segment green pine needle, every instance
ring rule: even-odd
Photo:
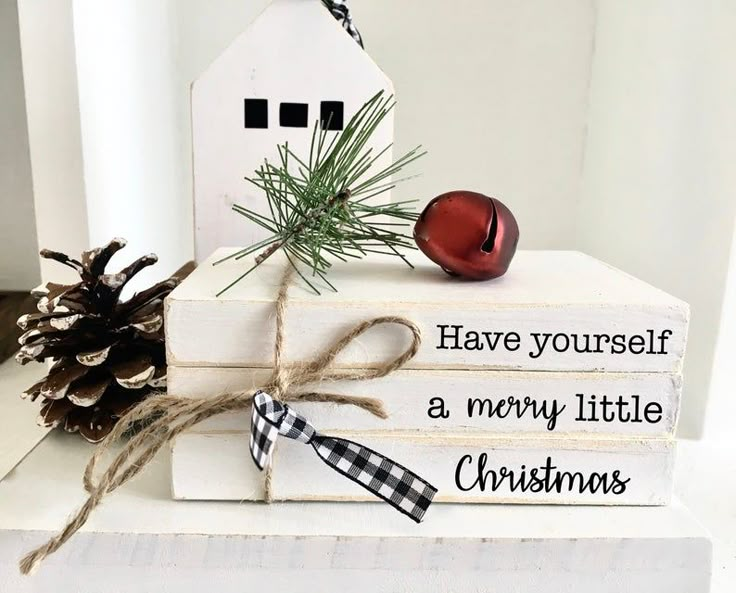
[[[413,241],[406,232],[418,216],[410,206],[415,200],[378,204],[370,201],[412,176],[392,181],[392,177],[426,153],[418,146],[381,170],[373,171],[373,165],[392,145],[374,154],[368,143],[376,129],[395,105],[394,99],[379,92],[360,108],[341,132],[328,139],[328,130],[319,128],[319,122],[315,123],[308,158],[299,158],[286,143],[278,147],[279,161],[277,165],[266,161],[248,181],[263,191],[267,200],[270,217],[238,205],[233,206],[233,210],[269,232],[268,238],[218,261],[214,265],[230,259],[240,259],[259,251],[254,265],[219,292],[218,297],[244,278],[276,252],[282,250],[305,284],[318,294],[316,279],[337,291],[326,277],[333,260],[345,261],[362,258],[371,252],[397,256],[411,267],[410,262],[400,253],[399,248],[415,248]]]

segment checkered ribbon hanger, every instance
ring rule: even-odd
[[[254,462],[261,471],[270,464],[274,446],[279,435],[310,445],[321,459],[334,470],[360,485],[416,522],[421,522],[437,491],[433,486],[403,466],[367,447],[346,439],[320,435],[306,419],[288,406],[277,401],[263,391],[258,391],[253,397],[251,424],[250,449]]]
[[[322,0],[323,4],[331,13],[334,18],[339,21],[342,26],[361,47],[364,47],[362,37],[358,30],[354,24],[350,11],[347,5],[347,0]]]

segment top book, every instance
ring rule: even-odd
[[[376,316],[393,315],[410,318],[421,328],[423,341],[418,353],[406,368],[648,372],[680,372],[685,348],[689,313],[688,304],[583,253],[566,251],[519,251],[506,276],[488,282],[472,282],[450,277],[419,254],[409,256],[416,269],[410,269],[399,258],[379,255],[333,265],[329,278],[339,292],[328,289],[316,296],[297,276],[290,290],[286,324],[286,359],[291,362],[309,361],[360,322]],[[195,366],[270,367],[274,337],[274,301],[286,262],[276,254],[220,297],[215,296],[253,262],[229,260],[216,266],[212,263],[236,251],[230,247],[217,250],[171,293],[165,305],[168,365]],[[340,367],[370,367],[399,354],[409,343],[405,328],[381,324],[354,341],[338,358]]]

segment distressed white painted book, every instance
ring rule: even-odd
[[[587,504],[614,505],[665,505],[670,501],[675,444],[671,439],[628,439],[492,438],[477,436],[439,435],[402,437],[383,434],[348,434],[330,430],[331,435],[344,437],[371,448],[412,470],[437,488],[436,502]],[[249,434],[244,431],[211,434],[191,433],[179,435],[172,448],[172,493],[176,499],[215,500],[261,500],[264,495],[263,473],[258,471],[249,453]],[[326,465],[316,454],[311,446],[282,438],[277,444],[273,460],[272,493],[276,500],[363,501],[376,500],[369,492]]]
[[[374,397],[382,401],[390,417],[384,420],[354,406],[325,403],[291,403],[293,407],[308,418],[320,430],[340,430],[401,433],[438,432],[534,435],[617,435],[635,437],[664,437],[673,435],[677,420],[681,388],[681,376],[667,373],[629,373],[533,372],[478,370],[401,370],[387,377],[365,382],[344,381],[314,386],[318,390]],[[168,368],[168,392],[184,397],[207,397],[238,390],[255,388],[267,382],[270,370],[218,367],[173,367]],[[250,424],[250,412],[245,410],[215,416],[195,426],[193,432],[246,431]]]
[[[362,261],[337,262],[330,272],[330,280],[340,292],[324,291],[319,297],[297,281],[291,290],[286,324],[287,360],[308,361],[361,321],[381,315],[400,315],[411,319],[422,329],[423,343],[408,368],[473,368],[531,370],[651,372],[680,372],[685,347],[688,319],[688,304],[580,252],[520,251],[504,277],[484,283],[462,281],[446,276],[436,265],[413,253],[410,257],[417,268],[411,269],[395,257],[377,255]],[[212,263],[232,253],[233,249],[219,249],[166,298],[166,328],[169,365],[178,366],[270,367],[274,337],[273,304],[285,261],[274,255],[242,281],[219,297],[215,295],[252,265],[252,260],[229,260],[215,267]],[[344,351],[337,363],[347,368],[374,366],[406,349],[409,338],[404,328],[381,325],[360,337]]]

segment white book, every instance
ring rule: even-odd
[[[398,437],[393,435],[332,433],[333,436],[343,436],[373,449],[412,470],[438,489],[437,502],[548,504],[654,505],[668,504],[671,492],[675,442],[670,439],[620,439],[600,440],[545,438],[496,438],[450,435]],[[258,471],[249,453],[249,434],[245,431],[213,434],[189,433],[178,436],[172,448],[172,493],[176,499],[215,500],[261,500],[264,495],[263,473]],[[308,445],[282,438],[277,443],[273,461],[272,492],[275,500],[363,501],[376,500],[366,490],[328,467]]]
[[[419,253],[410,256],[417,268],[410,269],[396,257],[374,256],[362,261],[338,262],[330,271],[330,280],[340,292],[325,290],[318,296],[297,279],[291,290],[286,323],[287,358],[291,361],[309,361],[358,323],[377,316],[394,315],[410,318],[421,328],[423,339],[419,352],[406,368],[473,368],[531,370],[652,372],[680,372],[685,348],[689,306],[670,295],[579,252],[520,251],[505,276],[489,282],[469,282],[449,277]],[[232,253],[233,249],[219,249],[166,298],[166,328],[169,365],[178,366],[270,367],[274,337],[274,300],[285,263],[275,255],[220,297],[215,295],[252,265],[252,260],[229,260],[215,267],[212,263]],[[410,343],[406,328],[384,325],[372,329],[344,351],[337,363],[347,368],[374,366],[401,353]]]
[[[402,370],[387,377],[363,382],[344,381],[314,386],[329,392],[373,397],[382,401],[389,415],[389,419],[382,419],[354,406],[323,403],[292,403],[317,429],[400,433],[435,432],[509,434],[532,436],[589,435],[616,435],[634,437],[664,437],[673,435],[676,426],[681,388],[680,375],[661,373],[604,373],[467,370],[438,371]],[[266,383],[270,370],[220,367],[173,367],[168,368],[168,389],[170,393],[185,397],[207,397],[243,389],[254,389]],[[246,431],[251,423],[249,409],[213,417],[193,427],[194,432]]]

